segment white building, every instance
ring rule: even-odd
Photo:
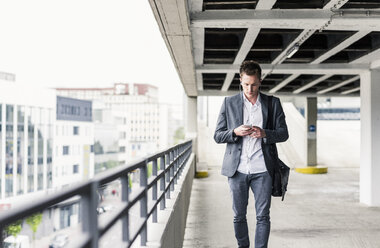
[[[123,121],[118,125],[119,137],[119,164],[123,164],[156,151],[160,148],[160,123],[158,97],[158,91],[156,87],[146,84],[126,84],[118,83],[112,88],[60,88],[56,90],[58,95],[88,100],[98,100],[103,102],[105,109],[111,109],[114,114]]]
[[[94,155],[93,151],[94,137],[94,125],[92,121],[92,102],[67,98],[57,97],[55,90],[43,89],[28,86],[0,79],[0,211],[4,211],[18,205],[34,199],[39,196],[53,193],[63,187],[92,177],[94,173]],[[78,199],[73,201],[63,202],[43,213],[43,228],[39,228],[36,235],[37,238],[45,235],[53,231],[77,224],[79,217],[79,210]],[[22,234],[31,235],[31,231],[27,228],[23,228]]]
[[[111,109],[105,107],[103,102],[99,101],[93,101],[93,118],[95,133],[94,142],[95,164],[95,174],[116,166],[119,165],[119,146],[119,138],[121,131],[119,128],[123,128],[124,119],[120,113],[116,112]],[[124,154],[121,156],[125,156]]]
[[[45,191],[53,186],[52,180],[53,172],[52,168],[53,152],[53,128],[55,117],[55,93],[53,90],[32,88],[12,82],[0,81],[0,178],[0,198],[1,200],[0,209],[9,208],[21,196],[26,194],[31,195]]]
[[[54,136],[54,160],[53,187],[58,188],[70,185],[75,182],[79,182],[83,180],[87,180],[94,176],[94,154],[93,150],[94,138],[94,124],[92,121],[92,102],[70,98],[57,96],[55,129]]]

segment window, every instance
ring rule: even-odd
[[[90,148],[90,152],[93,153],[94,151],[94,145],[91,145]]]
[[[69,153],[69,146],[63,146],[63,155],[68,155]]]
[[[79,166],[80,165],[76,164],[74,165],[73,166],[73,174],[75,174],[79,173]]]
[[[119,148],[119,152],[125,152],[125,148],[126,147],[122,146]]]
[[[73,129],[73,135],[79,135],[79,126],[74,126]]]

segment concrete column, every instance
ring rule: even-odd
[[[197,97],[186,97],[185,102],[185,119],[184,117],[185,123],[185,138],[188,139],[193,139],[193,151],[197,156],[197,125]]]
[[[306,166],[316,166],[317,164],[317,109],[317,98],[315,97],[308,97],[306,101],[305,110],[306,129],[307,133],[306,138]]]
[[[380,95],[380,69],[363,72],[360,76],[361,113],[360,111],[361,119],[361,148],[360,181],[360,202],[372,206],[380,206],[380,128],[380,107],[379,109],[380,101],[379,97]]]
[[[197,131],[197,97],[186,97],[185,112],[185,133],[186,135],[195,134],[196,137]]]

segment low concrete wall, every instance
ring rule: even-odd
[[[158,223],[151,223],[149,220],[148,227],[148,240],[147,247],[177,248],[182,247],[184,236],[191,192],[195,169],[195,155],[192,153],[180,178],[177,182],[175,190],[170,192],[171,196],[171,199],[166,199],[166,209],[162,211],[158,211]]]

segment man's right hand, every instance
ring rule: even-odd
[[[234,129],[234,132],[236,136],[246,136],[251,134],[254,130],[251,128],[246,127],[245,125],[242,125]]]

